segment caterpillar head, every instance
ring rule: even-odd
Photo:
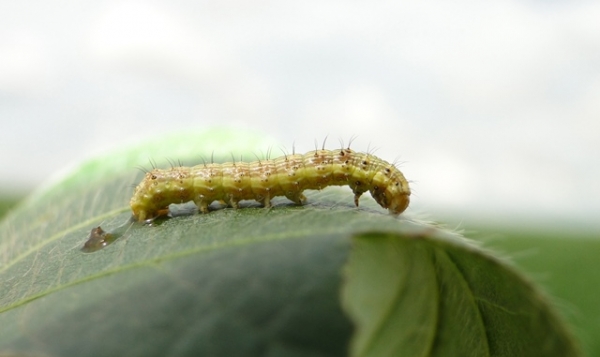
[[[378,204],[389,210],[390,214],[397,215],[406,210],[410,202],[410,190],[407,184],[406,185],[398,184],[392,184],[385,187],[381,187],[375,186],[370,190],[371,194]]]
[[[391,215],[392,214],[397,215],[403,212],[408,206],[410,202],[410,193],[401,193],[403,194],[398,194],[392,197],[388,209]]]

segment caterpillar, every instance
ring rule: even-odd
[[[354,152],[349,147],[335,150],[316,150],[303,154],[286,155],[270,160],[260,160],[253,162],[235,162],[203,164],[191,167],[178,166],[167,169],[154,169],[148,172],[136,188],[130,202],[133,215],[132,219],[141,222],[150,221],[160,216],[167,215],[169,205],[193,201],[201,213],[208,213],[210,204],[215,201],[220,201],[234,208],[238,208],[240,200],[255,200],[266,207],[271,207],[271,198],[282,195],[300,206],[306,202],[306,197],[302,194],[304,190],[319,190],[329,186],[349,186],[354,194],[354,202],[357,207],[362,193],[369,191],[377,203],[394,215],[402,213],[409,205],[411,192],[407,181],[401,171],[391,164],[371,154]]]

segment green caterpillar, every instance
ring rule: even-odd
[[[201,213],[208,213],[208,206],[215,201],[220,201],[237,209],[241,200],[255,200],[266,207],[270,207],[272,197],[284,196],[301,206],[307,200],[302,191],[309,189],[322,189],[329,186],[342,186],[347,185],[352,189],[356,207],[362,194],[369,191],[378,204],[388,209],[391,214],[400,214],[409,206],[411,192],[408,183],[403,174],[393,165],[371,154],[355,152],[348,148],[336,150],[317,150],[302,154],[285,155],[276,159],[251,162],[231,162],[220,164],[213,163],[187,167],[174,167],[166,170],[154,169],[146,174],[143,180],[136,188],[130,202],[134,220],[144,221],[168,214],[168,205],[193,201]]]

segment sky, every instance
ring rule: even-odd
[[[216,125],[259,132],[299,151],[310,150],[327,136],[329,148],[338,148],[338,139],[356,137],[352,148],[361,151],[377,148],[376,155],[391,161],[398,159],[414,190],[412,210],[435,219],[437,215],[507,219],[524,217],[600,227],[597,217],[600,210],[600,3],[593,1],[505,1],[501,2],[455,1],[277,1],[31,1],[0,1],[0,192],[31,191],[62,169],[107,151],[168,132],[202,130]]]

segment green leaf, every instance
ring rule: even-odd
[[[546,298],[532,285],[506,264],[456,236],[437,230],[428,230],[407,235],[372,233],[356,236],[346,274],[347,281],[343,297],[346,308],[359,326],[352,350],[354,356],[578,356],[580,352],[560,319],[552,312]]]
[[[529,229],[509,230],[502,227],[473,228],[478,231],[487,233],[478,233],[479,236],[497,236],[501,235],[502,239],[496,239],[488,243],[510,257],[519,268],[527,272],[552,295],[555,305],[561,309],[580,341],[586,356],[600,356],[600,306],[595,288],[600,285],[600,274],[598,274],[598,257],[600,253],[600,243],[598,232],[594,230],[583,230],[576,225],[559,229],[554,226],[541,227],[534,230]]]
[[[130,216],[128,205],[132,187],[143,175],[132,168],[154,158],[182,159],[188,166],[205,160],[228,161],[231,153],[249,158],[261,149],[261,136],[218,130],[195,134],[178,135],[121,151],[90,161],[62,179],[31,197],[0,222],[0,353],[11,351],[29,355],[64,356],[184,356],[189,355],[236,356],[297,356],[394,355],[403,350],[407,355],[440,356],[459,351],[502,356],[521,347],[524,351],[551,349],[556,356],[575,355],[576,348],[558,318],[539,292],[507,265],[455,234],[407,218],[389,216],[369,198],[363,198],[359,209],[353,207],[352,194],[346,187],[308,193],[309,204],[299,207],[279,198],[269,210],[248,202],[241,210],[220,209],[205,215],[180,215],[151,226],[125,224]],[[112,244],[89,255],[80,250],[90,231],[98,226],[111,233],[124,227],[125,233]],[[553,345],[546,345],[545,335],[553,338]]]

